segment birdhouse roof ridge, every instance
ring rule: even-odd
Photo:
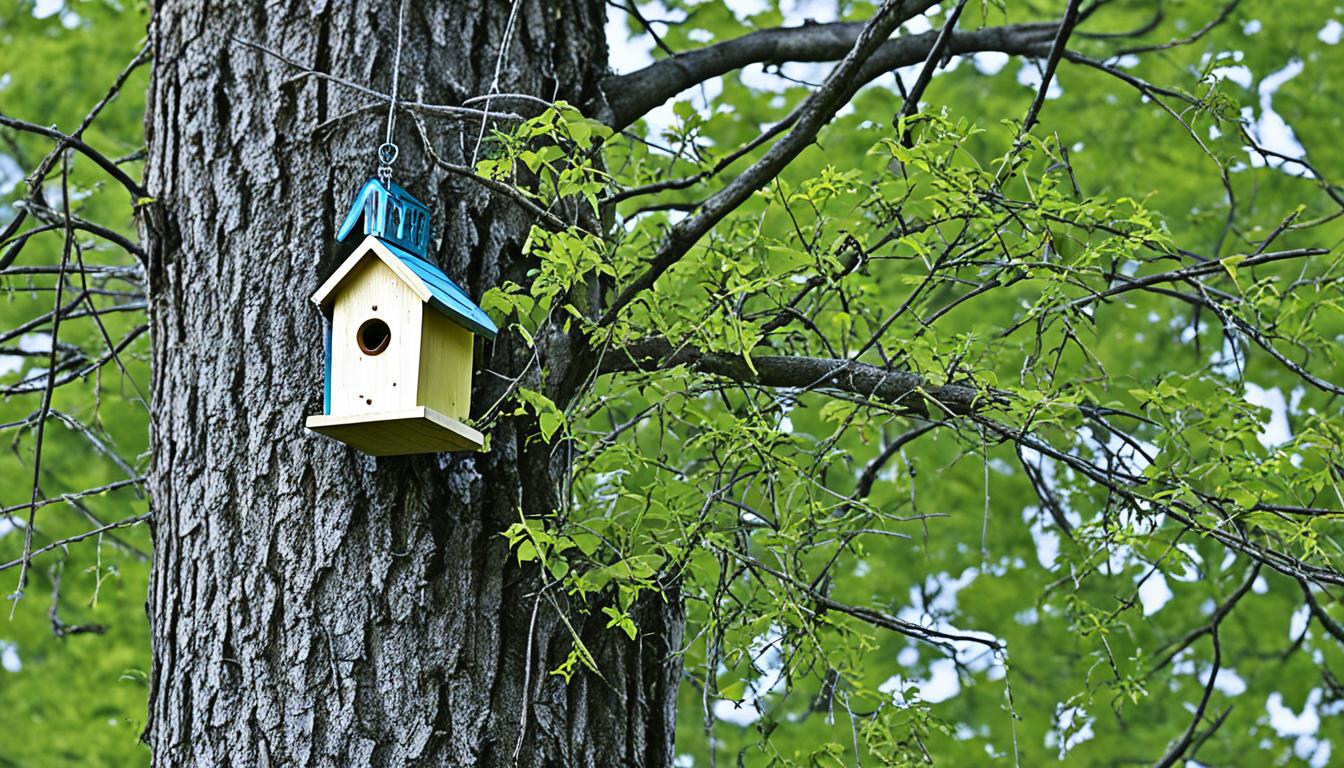
[[[386,264],[420,299],[455,322],[476,334],[492,340],[497,336],[498,328],[485,312],[471,300],[467,293],[437,267],[413,255],[392,242],[370,235],[363,241],[311,297],[312,301],[325,310],[339,288],[366,257],[373,256]]]
[[[418,277],[428,290],[430,297],[427,302],[442,313],[478,335],[493,340],[498,332],[498,328],[485,312],[473,302],[469,295],[440,269],[427,261],[408,252],[391,242],[378,237],[379,243],[385,247]]]

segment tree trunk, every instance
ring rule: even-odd
[[[306,299],[334,268],[333,231],[359,185],[371,175],[387,112],[375,98],[318,78],[231,38],[262,44],[297,63],[390,92],[399,0],[348,3],[317,0],[160,0],[151,23],[155,60],[147,125],[149,205],[143,218],[152,255],[154,567],[149,599],[154,657],[148,733],[155,765],[249,766],[536,765],[660,766],[670,764],[682,613],[676,599],[642,606],[637,642],[567,605],[563,593],[539,598],[537,574],[519,569],[500,533],[510,522],[554,511],[566,468],[553,447],[527,438],[536,426],[519,416],[493,427],[490,453],[372,459],[303,429],[304,416],[321,412],[323,353],[321,317]],[[523,210],[467,181],[434,172],[410,118],[402,116],[395,180],[430,204],[438,242],[430,254],[475,297],[507,278],[523,282],[529,265],[519,250],[530,224]],[[507,0],[406,0],[400,83],[401,97],[451,105],[488,91],[511,10]],[[500,73],[498,90],[585,103],[594,98],[606,65],[603,0],[521,0],[516,27]],[[478,366],[504,375],[477,375],[473,411],[479,415],[503,394],[507,379],[524,373],[524,385],[544,389],[531,350],[507,332],[478,354]],[[480,125],[427,117],[428,132],[443,159],[469,165]],[[572,640],[557,612],[563,606],[598,660],[604,679],[580,673],[569,684],[548,672],[567,656]],[[568,340],[539,341],[549,383],[567,380]]]

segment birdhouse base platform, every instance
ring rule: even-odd
[[[338,415],[319,415],[307,417],[306,424],[308,429],[341,441],[369,455],[382,456],[459,451],[476,451],[481,449],[484,441],[481,433],[464,424],[429,407],[420,406],[414,408],[370,414]]]

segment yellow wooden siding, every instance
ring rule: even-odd
[[[360,261],[335,294],[332,320],[331,415],[342,415],[387,412],[416,407],[421,346],[423,306],[421,300],[394,272],[371,253]],[[378,355],[367,355],[358,347],[357,334],[362,323],[373,318],[381,319],[390,328],[391,336],[386,349]]]
[[[455,419],[466,419],[470,411],[470,398],[472,378],[474,337],[472,333],[428,305],[423,308],[423,329],[418,385],[419,403]]]

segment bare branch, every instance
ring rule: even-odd
[[[798,27],[786,27],[756,31],[735,39],[668,57],[635,72],[606,78],[602,85],[612,112],[612,127],[624,128],[676,94],[699,83],[754,63],[811,62],[834,61],[846,56],[855,46],[867,22],[838,22],[826,24],[808,23]],[[926,11],[934,3],[929,0],[917,0],[907,9],[900,7],[894,9],[896,16],[884,38],[900,24]]]
[[[36,427],[32,489],[24,539],[22,563],[17,587],[13,595],[10,615],[12,620],[18,602],[26,588],[29,564],[32,548],[32,534],[35,515],[40,496],[40,484],[44,436],[47,416],[51,410],[53,397],[56,386],[59,333],[61,316],[58,312],[52,320],[51,342],[45,386]],[[70,156],[68,151],[62,154],[62,196],[66,228],[63,252],[60,266],[63,270],[70,264],[74,241],[70,220],[68,179],[69,175]],[[65,278],[63,274],[57,276],[57,288],[54,305],[59,309]]]
[[[425,150],[437,167],[454,174],[473,180],[493,192],[508,198],[536,217],[553,231],[565,231],[569,225],[554,214],[543,208],[525,194],[521,189],[497,180],[479,175],[471,168],[446,161],[435,150],[424,125],[418,116],[412,116]]]
[[[132,194],[137,201],[149,196],[146,190],[117,166],[115,162],[73,135],[68,135],[53,127],[44,127],[26,121],[0,114],[0,126],[8,127],[17,130],[42,136],[58,141],[76,150],[93,161]]]
[[[97,360],[79,369],[54,380],[52,386],[57,387],[63,386],[86,376],[111,361],[136,339],[148,330],[148,325],[142,324],[131,330],[112,348],[104,355]],[[30,384],[31,380],[25,380],[13,386],[7,387],[0,387],[0,395],[7,396],[41,391],[44,387]],[[50,373],[58,371],[61,366],[56,366]]]
[[[602,84],[611,111],[610,124],[619,130],[626,127],[673,96],[701,82],[754,63],[811,62],[835,61],[846,55],[856,41],[862,25],[853,21],[765,30],[657,62],[636,72],[608,77]],[[946,44],[946,56],[990,51],[1021,55],[1043,55],[1058,26],[1054,23],[1027,23],[952,34]],[[936,30],[917,35],[903,36],[883,43],[857,75],[864,84],[899,67],[915,65],[927,60],[940,35]]]
[[[638,371],[655,371],[684,366],[737,381],[771,387],[810,389],[824,388],[838,390],[884,402],[903,412],[924,415],[929,402],[937,403],[938,409],[956,414],[972,412],[989,404],[989,398],[973,386],[962,384],[930,386],[924,378],[911,372],[888,370],[855,360],[786,356],[752,355],[750,364],[742,356],[703,351],[688,347],[673,348],[666,340],[655,338],[638,342],[622,349],[605,353],[598,370],[599,374]]]
[[[1060,24],[1052,44],[1040,85],[1021,128],[1022,133],[1029,132],[1034,125],[1045,100],[1059,62],[1066,49],[1068,40],[1078,19],[1080,0],[1070,0],[1063,20]]]
[[[893,123],[898,129],[903,119],[911,117],[917,111],[919,101],[932,79],[933,74],[945,52],[956,25],[968,0],[960,0],[949,15],[927,57],[915,83],[907,93]],[[902,136],[901,138],[909,147],[912,143],[912,136]]]
[[[90,233],[107,241],[136,257],[143,264],[147,264],[147,254],[141,247],[114,230],[72,215],[68,219],[70,226],[74,229]],[[37,215],[38,218],[48,223],[48,227],[37,227],[18,236],[24,240],[41,231],[48,231],[64,227],[67,219],[63,213],[33,202],[29,202],[21,206]],[[14,259],[10,251],[0,258],[0,268],[7,266]]]
[[[840,602],[781,571],[739,552],[710,546],[737,559],[753,571],[768,574],[790,588],[796,589],[822,609],[840,612],[877,627],[887,629],[918,640],[944,646],[953,642],[966,642],[978,644],[997,651],[1003,647],[1000,641],[980,636],[945,631],[907,621],[880,611]]]
[[[1157,764],[1159,768],[1170,768],[1176,764],[1193,742],[1197,729],[1203,719],[1221,667],[1222,656],[1218,632],[1218,624],[1214,623],[1210,631],[1213,650],[1213,660],[1208,679],[1201,698],[1193,714],[1188,728]]]
[[[338,119],[351,117],[371,109],[380,109],[393,100],[391,96],[351,80],[316,70],[262,44],[232,36],[234,42],[268,55],[285,64],[300,71],[301,76],[310,76],[329,81],[360,93],[380,99],[380,103],[361,107],[332,119],[328,123]],[[397,99],[396,107],[410,111],[434,114],[464,120],[483,121],[487,119],[522,120],[522,115],[447,105],[431,104],[418,101],[408,101]]]
[[[0,571],[9,570],[49,551],[111,531],[136,525],[151,519],[153,512],[146,513],[128,518],[59,540],[28,553],[25,557],[0,564]]]
[[[1166,43],[1128,48],[1117,51],[1114,56],[1119,56],[1165,50],[1195,42],[1212,30],[1226,21],[1240,4],[1240,0],[1233,0],[1227,4],[1217,16],[1195,32],[1183,38],[1175,38]]]

